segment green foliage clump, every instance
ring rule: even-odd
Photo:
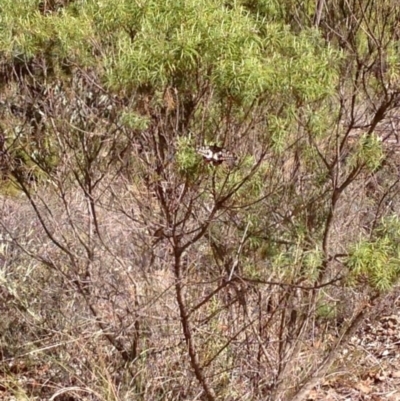
[[[353,284],[360,280],[366,281],[374,288],[380,291],[389,290],[398,280],[400,276],[400,221],[398,216],[393,216],[384,219],[377,229],[373,240],[369,241],[364,239],[354,246],[349,256],[347,264],[350,270],[349,283]]]
[[[3,28],[0,32],[0,44],[5,56],[12,57],[19,55],[23,58],[28,58],[43,54],[53,66],[62,65],[67,58],[81,66],[94,65],[94,55],[95,37],[92,27],[91,15],[86,14],[84,7],[79,7],[79,12],[74,8],[62,8],[63,11],[49,15],[39,12],[39,2],[34,0],[14,2],[5,0],[0,7],[1,20]]]
[[[146,116],[142,116],[137,113],[133,112],[125,112],[121,114],[121,122],[127,127],[134,130],[141,130],[143,131],[148,128],[148,127],[150,123],[149,118]]]
[[[305,275],[312,280],[316,279],[323,262],[323,254],[321,249],[315,248],[316,249],[305,250],[303,256],[303,271]]]
[[[337,304],[333,303],[331,299],[320,299],[318,303],[316,313],[317,317],[327,320],[331,320],[337,317],[338,310],[337,308]]]
[[[38,2],[32,1],[14,3],[8,0],[3,2],[1,10],[4,29],[0,33],[1,47],[11,56],[18,54],[31,57],[44,54],[52,64],[61,66],[67,63],[96,68],[108,85],[115,90],[129,92],[145,87],[152,92],[163,91],[166,86],[173,86],[181,96],[197,91],[202,85],[211,84],[215,103],[225,104],[227,99],[237,105],[237,111],[243,113],[242,106],[251,106],[258,97],[258,102],[266,102],[273,96],[283,99],[288,107],[294,102],[313,102],[331,94],[336,85],[340,54],[324,42],[317,31],[306,29],[295,35],[283,22],[267,22],[261,15],[249,13],[246,7],[235,2],[229,8],[223,0],[161,2],[157,0],[139,2],[106,0],[100,3],[92,1],[74,3],[61,8],[56,12],[46,14],[39,12]]]
[[[194,180],[199,169],[200,161],[200,157],[196,152],[191,137],[181,137],[177,139],[176,154],[176,161],[178,172],[183,176],[192,180]]]
[[[376,135],[365,135],[360,136],[355,151],[352,155],[350,165],[354,166],[357,165],[365,164],[368,169],[373,172],[379,167],[384,157],[381,139]]]

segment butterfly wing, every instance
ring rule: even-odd
[[[228,162],[233,165],[236,160],[236,156],[231,152],[223,148],[216,145],[211,145],[209,146],[204,146],[197,149],[197,153],[203,157],[205,161],[214,165],[218,165],[224,162],[224,161]]]

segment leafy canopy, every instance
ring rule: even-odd
[[[211,82],[219,99],[233,98],[237,103],[249,104],[267,93],[270,97],[276,95],[290,103],[295,100],[314,101],[332,93],[336,84],[337,70],[340,55],[323,42],[316,31],[306,29],[298,35],[281,23],[269,22],[259,14],[252,14],[242,5],[235,3],[228,7],[223,0],[208,0],[201,2],[193,0],[163,1],[158,0],[140,1],[77,1],[64,8],[47,14],[39,12],[39,0],[18,1],[4,0],[0,7],[2,21],[0,35],[1,50],[8,56],[22,55],[29,57],[45,53],[55,63],[61,64],[71,62],[96,67],[111,88],[129,91],[145,86],[160,90],[168,85],[178,88],[180,92],[189,93],[206,82]]]

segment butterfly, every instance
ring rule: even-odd
[[[201,155],[206,162],[215,165],[219,165],[225,161],[232,166],[236,161],[236,156],[231,152],[227,150],[222,147],[215,145],[208,145],[210,146],[205,146],[197,148],[197,153]]]

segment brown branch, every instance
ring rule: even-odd
[[[175,287],[176,297],[179,309],[182,328],[187,347],[191,365],[196,378],[203,389],[207,400],[210,401],[215,401],[216,397],[215,393],[207,381],[203,373],[203,370],[200,365],[198,354],[193,337],[189,316],[184,300],[183,294],[182,273],[181,259],[182,253],[180,250],[175,248],[174,253],[174,263]]]

